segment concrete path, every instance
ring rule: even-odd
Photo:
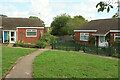
[[[37,51],[25,56],[19,61],[17,63],[6,76],[5,78],[32,78],[33,68],[33,63],[36,56],[37,56],[44,51],[49,50],[47,49],[41,49]]]

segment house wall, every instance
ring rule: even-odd
[[[32,29],[30,28],[24,29],[26,28],[18,28],[17,31],[17,40],[23,40],[23,42],[28,43],[33,43],[37,42],[40,38],[40,30],[43,30],[43,36],[44,34],[44,29],[34,29],[37,30],[37,37],[26,37],[26,30],[29,29]]]
[[[80,33],[89,33],[89,36],[93,36],[91,35],[95,32],[74,32],[75,34],[75,38],[76,42],[80,42],[82,44],[83,43],[88,44],[88,42],[86,41],[80,41]],[[110,42],[113,41],[114,41],[114,34],[120,33],[118,32],[111,32],[110,35]],[[96,44],[94,45],[98,45],[98,41],[99,41],[98,37],[96,37]],[[107,44],[110,45],[110,44],[111,43]]]
[[[114,41],[114,34],[120,33],[120,32],[111,32],[110,35],[110,41]]]
[[[78,42],[82,44],[84,44],[82,43],[88,44],[88,41],[81,41],[80,38],[80,33],[89,33],[89,36],[93,36],[91,35],[95,32],[74,32],[75,36],[76,43],[77,42]]]

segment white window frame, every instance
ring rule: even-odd
[[[116,38],[119,37],[120,37],[120,36],[116,36],[116,34],[120,34],[120,33],[116,33],[115,35],[114,33],[114,42]]]
[[[85,36],[86,36],[86,34],[88,35],[87,36],[89,39],[89,33],[81,33],[80,34],[80,40],[82,41],[88,41],[88,39],[87,40],[86,39],[82,39],[82,34]]]
[[[26,37],[33,37],[37,37],[37,30],[35,29],[26,29]],[[36,35],[34,36],[28,36],[27,33],[28,32],[36,32]],[[31,31],[29,31],[27,30],[31,30]],[[32,31],[32,30],[36,30],[34,31]]]

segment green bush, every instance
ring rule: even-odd
[[[37,44],[29,44],[25,43],[21,40],[19,40],[16,44],[12,45],[15,47],[19,47],[32,48],[45,48],[47,46],[53,44],[51,43],[57,39],[58,38],[48,33],[45,33],[44,36],[42,36],[38,42],[35,43]]]
[[[45,41],[41,40],[42,41],[38,41],[36,44],[37,47],[40,48],[44,48],[49,44]]]
[[[110,42],[111,46],[120,46],[120,41],[118,40],[116,41],[112,41]]]
[[[37,47],[40,48],[45,48],[47,46],[52,44],[52,42],[53,42],[58,38],[48,33],[45,33],[44,36],[42,36],[38,42],[36,44]]]
[[[115,53],[111,56],[115,57],[120,58],[120,54],[119,53]]]
[[[53,43],[51,42],[53,42],[58,38],[48,33],[45,33],[43,37],[41,37],[40,41],[44,41],[48,43],[49,45]]]
[[[88,40],[88,43],[93,44],[95,44],[95,38],[91,36],[90,36]]]

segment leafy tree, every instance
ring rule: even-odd
[[[96,8],[98,8],[98,12],[104,12],[102,11],[107,10],[108,13],[111,11],[109,10],[113,8],[113,3],[112,5],[113,0],[111,1],[112,0],[108,0],[108,2],[104,2],[102,1],[98,3],[97,2]],[[119,14],[116,12],[114,16],[113,14],[113,18],[116,17],[118,17]],[[118,0],[118,4],[119,6],[119,2]]]
[[[58,15],[58,16],[54,18],[53,22],[51,24],[52,29],[51,33],[52,35],[56,35],[60,36],[63,35],[67,35],[68,34],[66,26],[67,22],[72,18],[68,15],[66,14],[60,14],[62,15]]]
[[[43,20],[42,21],[39,17],[33,16],[28,17],[31,18],[35,18],[40,19],[43,25],[44,27],[45,25],[45,24]]]
[[[96,8],[99,6],[98,12],[102,12],[106,9],[108,13],[112,7],[113,9],[113,6],[109,3],[103,2],[99,2],[96,6]]]
[[[89,21],[85,20],[85,18],[79,15],[80,16],[74,16],[74,18],[70,19],[67,24],[68,32],[69,35],[73,35],[74,34],[74,30],[77,29],[79,29],[79,27],[87,23]]]
[[[7,17],[7,15],[1,14],[0,13],[0,17]]]

